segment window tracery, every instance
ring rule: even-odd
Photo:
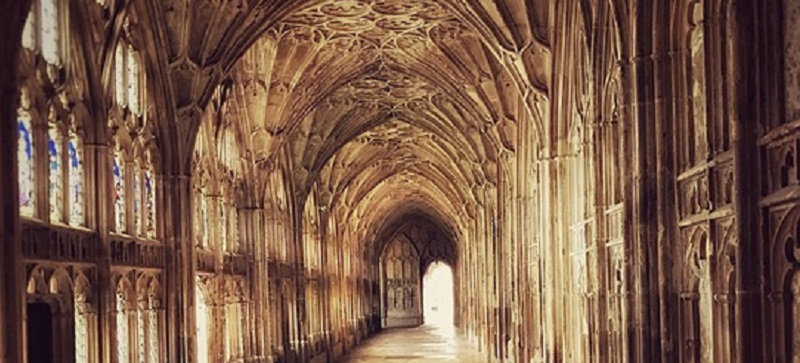
[[[124,49],[125,49],[121,43],[117,45],[115,56],[115,97],[118,105],[125,107],[127,104],[125,77],[125,61],[126,59]]]
[[[62,57],[61,50],[62,28],[60,11],[59,0],[40,0],[34,2],[28,15],[23,29],[22,38],[22,46],[28,50],[40,52],[45,61],[50,64],[60,66]]]
[[[142,94],[141,90],[143,85],[142,79],[140,73],[140,68],[138,53],[131,45],[121,40],[116,47],[114,64],[115,88],[114,90],[116,102],[121,108],[126,108],[136,116],[140,116],[142,112],[141,98]]]

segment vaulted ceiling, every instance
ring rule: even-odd
[[[362,232],[377,235],[383,223],[397,214],[426,215],[452,233],[465,223],[468,208],[480,203],[485,185],[496,185],[502,156],[517,151],[519,123],[528,122],[541,133],[541,121],[546,118],[549,83],[549,1],[499,0],[298,0],[294,1],[242,0],[167,0],[142,3],[140,11],[161,26],[150,35],[156,44],[164,49],[155,61],[166,62],[163,81],[179,122],[170,126],[179,144],[190,148],[204,108],[221,84],[231,90],[224,117],[232,120],[254,163],[266,163],[285,151],[294,191],[299,202],[318,187],[319,205],[332,210],[344,210]]]

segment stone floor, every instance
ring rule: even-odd
[[[478,352],[469,342],[457,336],[453,328],[444,328],[429,326],[404,329],[393,329],[385,331],[369,339],[340,360],[343,363],[382,362],[406,363],[423,362],[445,362],[478,363],[487,362],[483,354]]]

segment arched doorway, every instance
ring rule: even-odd
[[[420,325],[422,321],[422,317],[420,297],[420,262],[419,255],[414,245],[405,236],[399,236],[385,247],[381,259],[383,317],[382,328],[412,327]]]
[[[453,271],[449,265],[441,261],[437,261],[430,264],[427,269],[423,278],[423,317],[425,325],[440,328],[452,328],[454,321],[455,306],[454,301],[454,286]]]

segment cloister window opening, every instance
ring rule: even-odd
[[[84,186],[83,147],[77,126],[74,121],[70,124],[63,124],[52,114],[45,131],[37,131],[32,120],[31,114],[21,108],[18,112],[18,163],[19,208],[21,216],[43,218],[51,223],[83,226],[85,222],[84,209]],[[47,210],[45,216],[39,216],[36,210],[36,199],[37,191],[36,174],[37,154],[46,159],[46,184]],[[36,144],[37,132],[45,132],[46,143]],[[56,112],[51,109],[51,114]]]
[[[197,363],[208,363],[209,359],[209,330],[208,315],[209,313],[207,309],[205,295],[199,282],[195,287],[196,323],[196,343]]]
[[[130,140],[119,138],[117,150],[113,154],[111,169],[112,177],[114,221],[113,231],[119,234],[127,234],[143,239],[156,240],[156,213],[155,206],[156,188],[153,172],[154,166],[147,152],[138,152],[132,162],[127,161],[127,154],[125,146]],[[129,212],[131,217],[130,221],[128,218]]]
[[[143,86],[140,74],[139,58],[137,53],[131,45],[121,41],[117,45],[115,56],[114,70],[115,82],[115,95],[116,103],[121,107],[127,109],[137,116],[141,116],[141,108],[140,99]]]
[[[448,328],[453,326],[455,310],[454,305],[454,284],[452,268],[447,264],[437,260],[429,265],[423,277],[422,283],[423,287],[423,299],[424,313],[423,311],[424,324],[444,328]]]
[[[117,291],[116,308],[116,333],[117,363],[130,363],[130,330],[129,311],[128,306],[129,302],[125,295],[125,292],[122,287]]]

